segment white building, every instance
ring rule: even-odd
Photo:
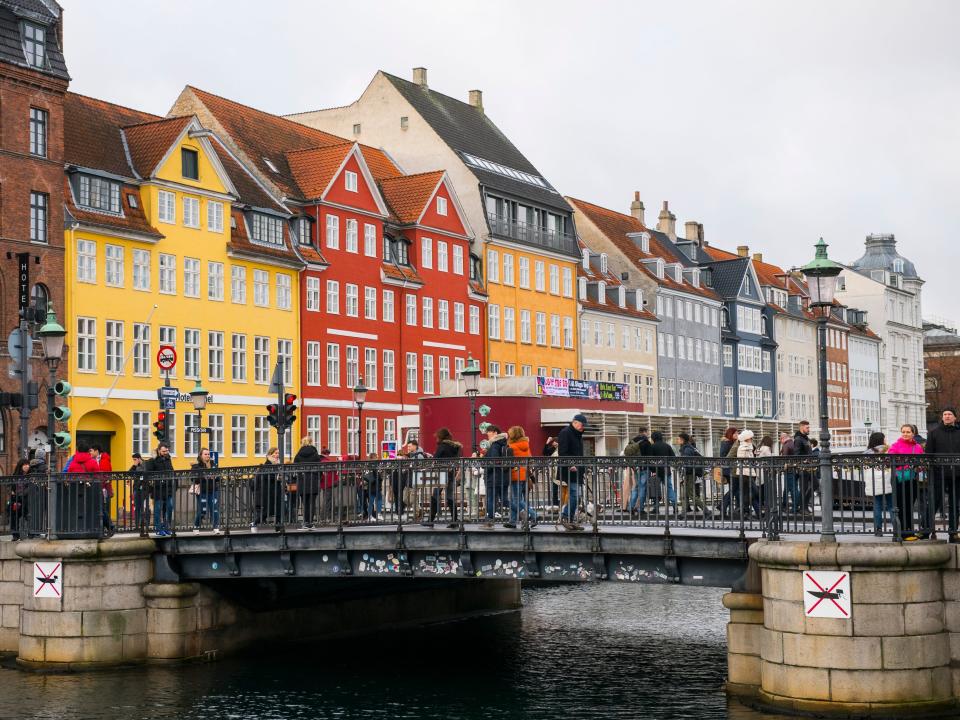
[[[896,437],[900,424],[910,423],[922,426],[925,420],[923,341],[921,306],[921,292],[923,281],[918,275],[913,263],[897,254],[894,235],[867,235],[865,254],[845,268],[840,277],[836,298],[840,303],[866,311],[872,330],[880,337],[879,362],[880,416],[879,427],[890,438]]]
[[[851,432],[853,447],[866,447],[870,432],[881,429],[880,362],[880,338],[866,325],[867,319],[865,311],[849,309],[846,313],[851,329],[848,336],[848,354]],[[888,434],[887,443],[892,443],[895,438]]]

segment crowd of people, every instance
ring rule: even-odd
[[[335,464],[328,448],[317,449],[309,436],[304,438],[291,464],[281,465],[279,448],[269,448],[264,464],[250,469],[245,502],[232,501],[247,515],[252,533],[271,523],[277,528],[299,522],[302,530],[344,521],[384,519],[385,509],[397,522],[444,523],[448,529],[461,528],[466,513],[481,520],[481,528],[534,528],[548,510],[559,527],[574,533],[583,529],[582,519],[600,513],[599,498],[586,497],[597,488],[587,482],[592,467],[585,458],[583,435],[588,418],[578,412],[556,437],[548,437],[537,462],[524,427],[484,424],[485,441],[466,459],[463,446],[445,426],[434,433],[432,454],[410,438],[389,461],[370,453],[368,466]],[[671,444],[662,432],[641,433],[630,439],[622,453],[626,461],[611,493],[623,513],[636,520],[667,512],[706,519],[760,518],[774,509],[786,516],[812,516],[821,489],[817,465],[807,459],[820,452],[805,420],[793,434],[757,438],[751,429],[727,428],[719,442],[717,457],[727,459],[722,464],[703,458],[692,435],[681,431]],[[959,542],[960,479],[956,466],[901,459],[886,462],[877,458],[863,463],[864,496],[873,499],[873,524],[880,535],[888,521],[907,542],[932,536],[935,517],[946,517],[950,541]],[[168,445],[160,442],[154,455],[146,459],[136,452],[122,484],[113,474],[98,482],[95,475],[112,472],[110,456],[98,446],[80,442],[62,472],[88,475],[85,485],[101,495],[102,531],[107,537],[115,531],[110,511],[115,485],[125,492],[116,505],[130,509],[134,526],[145,534],[151,527],[159,538],[173,534],[175,505],[185,475],[174,473]],[[960,455],[960,429],[954,409],[947,409],[925,440],[913,425],[904,425],[892,445],[877,431],[870,436],[866,455]],[[193,529],[221,532],[223,472],[213,461],[209,449],[202,447],[187,476],[187,494],[192,497]],[[49,473],[44,450],[38,449],[32,460],[19,462],[12,475],[24,478],[11,485],[5,511],[14,539],[19,539],[31,510],[30,482]],[[797,463],[764,464],[763,457],[797,457]],[[495,462],[472,463],[468,460],[482,457]]]

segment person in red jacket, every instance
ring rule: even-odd
[[[111,521],[109,505],[110,498],[112,498],[114,493],[112,478],[106,478],[101,481],[101,486],[103,498],[103,504],[102,508],[104,533],[107,537],[112,536],[115,532],[115,527]],[[98,444],[93,444],[90,448],[91,457],[97,462],[99,472],[104,473],[108,473],[112,472],[112,467],[110,457],[108,453],[102,452],[102,448]]]
[[[93,473],[99,471],[99,466],[91,454],[89,444],[83,441],[78,441],[77,446],[77,450],[71,461],[67,472],[70,474],[79,473]]]

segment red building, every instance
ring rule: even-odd
[[[382,440],[399,439],[402,415],[417,416],[419,397],[438,394],[441,381],[454,377],[471,355],[484,367],[485,309],[486,295],[475,275],[471,252],[472,234],[448,177],[442,170],[406,176],[385,153],[189,87],[181,94],[172,113],[196,113],[255,173],[272,195],[301,216],[295,223],[296,249],[306,265],[300,280],[302,406],[297,434],[311,434],[317,446],[328,446],[334,455],[360,454],[360,431],[352,390],[362,377],[369,389],[363,411],[364,454],[377,451]]]

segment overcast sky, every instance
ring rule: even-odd
[[[348,104],[358,97],[378,68],[409,78],[414,65],[428,67],[430,88],[465,100],[469,89],[482,88],[487,113],[560,192],[626,212],[634,190],[639,190],[652,224],[665,198],[682,226],[687,219],[703,222],[707,241],[729,249],[741,244],[788,268],[808,261],[821,234],[835,259],[850,262],[861,255],[865,234],[895,232],[900,252],[914,262],[924,280],[923,314],[958,320],[956,231],[960,223],[960,2],[945,1],[678,2],[453,1],[425,2],[164,1],[60,0],[65,9],[65,49],[74,91],[164,115],[186,83],[277,114]]]

